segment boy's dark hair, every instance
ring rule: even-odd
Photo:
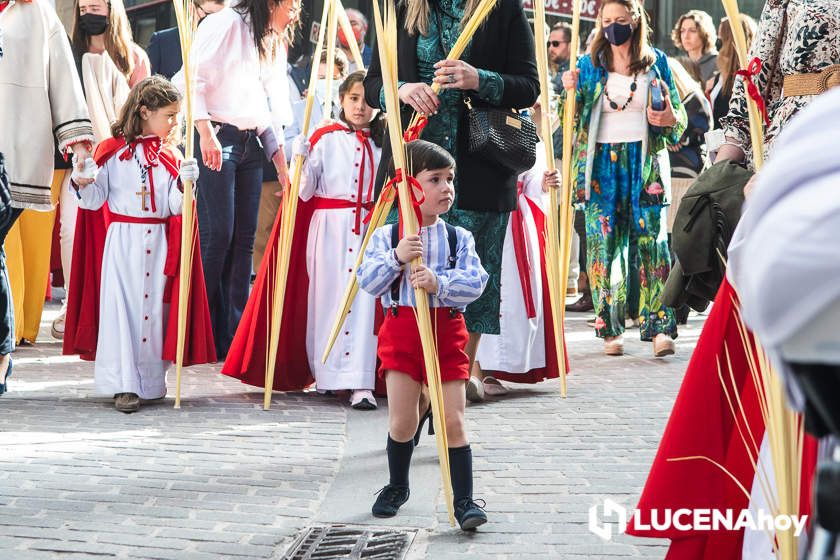
[[[129,144],[142,134],[142,119],[140,115],[141,107],[145,106],[151,112],[181,100],[181,94],[167,79],[159,75],[153,75],[142,80],[133,87],[122,109],[119,118],[111,125],[111,132],[114,137],[123,136]],[[161,140],[170,144],[177,144],[177,140],[174,136],[179,128],[175,127],[172,138]]]
[[[385,132],[386,122],[383,112],[378,112],[374,116],[369,125],[370,131],[370,137],[376,146],[381,148],[383,144]],[[346,77],[339,87],[339,98],[342,102],[344,97],[353,87],[357,83],[362,84],[366,74],[364,70],[357,70]],[[347,122],[342,108],[339,115],[340,120]]]
[[[455,168],[456,164],[455,160],[449,152],[437,144],[423,140],[415,140],[405,144],[406,160],[408,171],[411,176],[416,176],[423,171],[428,170],[435,170],[449,168]],[[395,174],[393,158],[388,167],[389,178],[393,178]]]

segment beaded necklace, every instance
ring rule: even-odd
[[[621,107],[611,98],[606,86],[607,80],[606,76],[603,77],[604,93],[611,108],[616,111],[620,112],[626,109],[634,98],[637,87],[638,74],[634,74],[632,83],[630,86],[630,95]]]

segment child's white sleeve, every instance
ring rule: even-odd
[[[455,268],[442,271],[438,275],[438,291],[436,296],[442,305],[448,307],[462,308],[468,305],[480,297],[484,290],[489,276],[483,267],[476,252],[472,234],[462,228],[455,228],[458,238]]]
[[[85,187],[79,187],[77,191],[78,195],[78,203],[79,207],[87,210],[100,210],[107,200],[109,191],[108,162],[107,160],[99,170],[95,182],[90,184]],[[76,190],[76,186],[71,181],[70,189]]]
[[[357,277],[360,288],[376,297],[382,296],[389,290],[392,284],[402,272],[402,266],[396,258],[394,250],[390,245],[390,238],[391,228],[398,226],[392,225],[378,228],[373,234],[366,250],[361,264],[357,271]]]
[[[304,159],[301,174],[301,180],[299,188],[299,196],[302,201],[308,201],[315,195],[320,178],[322,174],[323,166],[323,154],[324,138],[322,141],[316,144],[309,152],[308,156]],[[295,167],[298,158],[293,156],[292,161],[292,167]],[[290,172],[290,178],[292,175],[293,168]]]
[[[183,207],[183,193],[178,186],[178,178],[171,178],[169,182],[169,186],[168,201],[171,215],[181,215]]]

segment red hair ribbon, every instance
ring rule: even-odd
[[[415,125],[411,126],[406,130],[404,134],[404,138],[405,142],[410,142],[419,139],[422,132],[428,122],[428,118],[425,116],[420,116],[417,121]]]
[[[749,64],[747,68],[736,71],[736,76],[743,76],[746,86],[747,92],[750,97],[756,104],[763,119],[766,127],[770,125],[765,102],[757,87],[753,81],[753,77],[758,75],[762,67],[762,61],[756,56]]]
[[[425,194],[421,184],[413,176],[406,174],[405,179],[408,184],[411,200],[411,204],[414,212],[417,219],[418,227],[422,225],[422,217],[420,209],[420,205],[425,201]],[[389,196],[396,196],[398,191],[398,185],[402,182],[403,178],[402,169],[396,169],[394,178],[387,182],[382,191],[380,197],[384,200]],[[402,216],[402,212],[400,209],[399,233],[399,237],[403,238],[403,227],[404,221]],[[419,191],[421,196],[419,199],[416,191]]]

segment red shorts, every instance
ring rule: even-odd
[[[379,376],[383,377],[386,370],[395,370],[406,374],[419,383],[427,384],[422,347],[414,307],[399,306],[395,317],[391,309],[387,309],[384,321],[378,333],[378,357],[380,361]],[[469,359],[465,351],[469,336],[462,313],[445,308],[431,308],[432,326],[434,331],[439,360],[442,382],[469,379]]]

